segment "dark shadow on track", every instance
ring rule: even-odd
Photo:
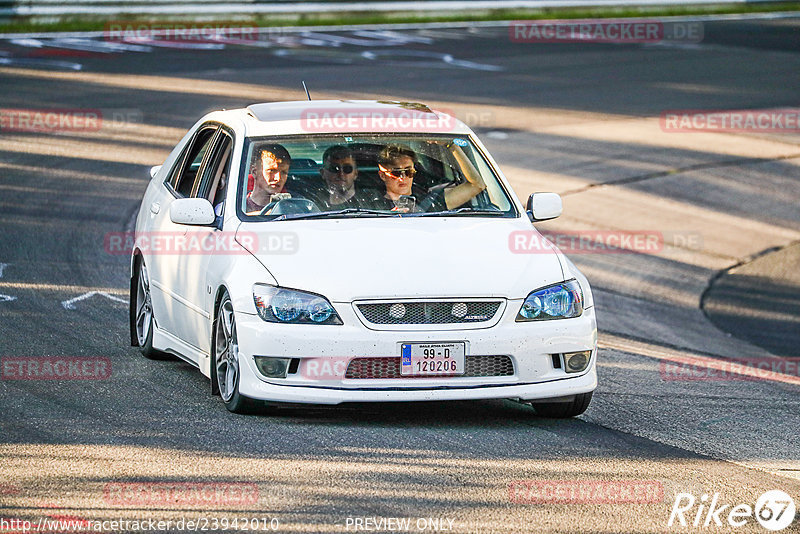
[[[776,355],[784,357],[800,357],[800,257],[800,242],[777,251],[767,254],[723,274],[714,281],[705,295],[702,306],[706,314],[717,327],[737,337],[766,349]]]

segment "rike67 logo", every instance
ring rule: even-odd
[[[667,526],[690,526],[704,528],[723,527],[736,529],[744,526],[751,522],[753,518],[763,527],[771,531],[779,531],[785,529],[793,522],[796,512],[796,506],[794,500],[786,493],[780,490],[771,490],[762,494],[757,500],[754,507],[746,503],[735,505],[719,503],[719,493],[714,493],[710,500],[708,494],[704,494],[698,499],[691,493],[680,493],[676,495]]]

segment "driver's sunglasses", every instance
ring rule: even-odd
[[[384,172],[395,178],[400,178],[413,177],[416,173],[414,166],[410,167],[398,169],[388,169],[380,165],[380,169]]]
[[[324,167],[326,171],[336,174],[340,172],[344,174],[351,174],[354,170],[354,166],[350,164],[340,165],[334,164],[330,164]]]

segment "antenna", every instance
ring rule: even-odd
[[[311,101],[311,98],[308,90],[306,86],[305,81],[303,81],[301,82],[307,96],[308,101]]]

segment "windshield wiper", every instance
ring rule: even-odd
[[[414,214],[417,216],[448,216],[456,214],[479,215],[502,216],[507,216],[506,212],[495,210],[491,210],[476,208],[469,206],[464,206],[450,210],[434,212],[429,212]]]
[[[283,214],[276,217],[273,221],[282,220],[293,220],[319,218],[324,218],[355,215],[358,216],[363,215],[378,216],[393,217],[399,214],[384,211],[360,208],[347,208],[340,210],[309,213],[301,214]]]

